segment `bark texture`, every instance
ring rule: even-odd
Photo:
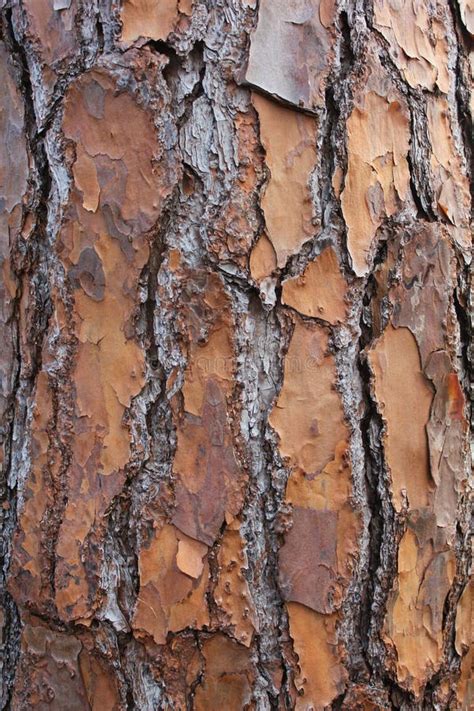
[[[60,711],[298,709],[472,709],[473,697],[469,571],[468,345],[469,177],[471,111],[469,50],[474,28],[472,0],[31,0],[1,0],[0,179],[1,339],[0,343],[1,479],[0,709]]]

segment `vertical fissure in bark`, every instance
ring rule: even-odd
[[[456,527],[455,549],[456,553],[456,576],[444,603],[443,614],[443,631],[446,641],[442,664],[437,672],[428,680],[423,699],[425,709],[442,707],[443,701],[440,697],[440,689],[445,679],[455,678],[460,671],[461,659],[456,648],[456,613],[458,604],[467,582],[468,586],[472,563],[472,547],[471,543],[472,521],[469,511],[469,504],[467,500],[460,502],[459,511],[459,521]],[[446,708],[456,707],[456,694],[451,688],[446,704]]]
[[[25,49],[16,37],[11,8],[6,6],[1,13],[1,38],[5,45],[17,82],[17,88],[23,104],[25,125],[25,137],[32,162],[30,180],[30,194],[28,204],[24,206],[22,221],[24,227],[29,216],[35,213],[34,227],[26,239],[20,238],[11,246],[13,268],[19,283],[17,294],[13,301],[12,318],[15,324],[16,338],[15,347],[16,369],[6,446],[7,457],[1,483],[2,514],[0,604],[4,611],[3,632],[3,651],[0,678],[2,689],[0,700],[3,708],[8,708],[11,701],[13,684],[20,648],[21,623],[18,608],[6,586],[11,550],[11,543],[16,523],[20,473],[23,469],[18,448],[23,449],[29,419],[28,406],[41,365],[41,353],[43,337],[46,331],[51,311],[47,273],[49,261],[46,244],[48,216],[48,201],[51,189],[51,176],[44,139],[39,133],[33,98],[33,91]],[[24,289],[28,289],[34,302],[33,316],[28,326],[28,363],[24,363],[20,333],[20,304]]]
[[[283,385],[284,359],[289,347],[292,329],[282,304],[282,282],[287,275],[300,272],[314,250],[316,239],[312,236],[280,271],[280,278],[276,281],[274,301],[267,303],[265,297],[252,289],[247,293],[247,336],[242,335],[247,357],[242,360],[240,377],[243,390],[244,410],[248,417],[244,429],[247,442],[249,465],[249,481],[242,511],[244,520],[243,528],[249,565],[249,583],[258,617],[259,627],[255,635],[257,663],[260,674],[258,699],[263,709],[291,709],[293,704],[295,668],[297,661],[290,632],[288,614],[279,581],[279,553],[288,514],[288,506],[285,502],[285,493],[290,470],[278,453],[278,438],[268,420]],[[272,175],[265,161],[266,153],[262,143],[260,118],[255,110],[256,121],[264,164],[261,181],[256,187],[258,198],[256,206],[259,228],[255,236],[257,240],[266,230],[265,216],[260,203]],[[275,686],[274,675],[279,666],[282,673],[280,689]],[[292,111],[307,113],[298,106],[288,104]],[[252,89],[266,97],[261,87],[249,85]],[[287,106],[279,97],[268,95],[273,100]]]
[[[288,474],[276,452],[274,435],[268,423],[268,415],[282,385],[282,355],[288,345],[284,327],[279,318],[278,308],[269,309],[264,307],[259,297],[250,292],[248,296],[248,309],[247,358],[242,361],[241,375],[245,407],[249,420],[246,427],[249,464],[249,482],[243,508],[244,530],[249,564],[249,584],[258,613],[259,627],[256,637],[258,667],[265,683],[262,688],[270,708],[277,708],[280,702],[285,709],[290,707],[290,686],[292,682],[292,672],[285,647],[289,648],[290,640],[287,617],[278,581],[278,553],[281,542],[280,518],[283,512],[283,501]],[[282,694],[275,688],[271,673],[280,664],[283,668]]]
[[[103,54],[105,47],[105,39],[104,24],[100,9],[97,9],[95,26],[97,38],[97,42],[98,54]]]
[[[418,212],[418,218],[430,221],[436,221],[437,217],[433,209],[434,197],[431,187],[431,180],[426,178],[431,175],[430,160],[431,147],[428,135],[427,125],[426,99],[422,90],[414,88],[408,85],[389,53],[389,43],[373,25],[372,20],[368,12],[368,25],[371,31],[371,35],[376,41],[381,53],[382,63],[405,98],[410,118],[410,144],[407,159],[409,168],[411,192]]]
[[[383,468],[382,436],[383,424],[371,395],[370,382],[370,371],[363,355],[363,351],[370,343],[372,339],[371,318],[367,313],[370,309],[371,291],[373,287],[373,280],[369,278],[362,306],[359,369],[362,386],[362,392],[365,402],[365,412],[361,420],[361,431],[365,454],[365,467],[367,499],[370,516],[368,527],[368,553],[369,557],[361,599],[361,609],[360,620],[362,645],[367,663],[372,667],[369,650],[370,636],[372,632],[372,618],[374,614],[375,591],[379,569],[381,565],[382,545],[386,523],[383,516],[383,500],[380,492]]]
[[[473,146],[472,142],[473,130],[473,119],[470,107],[470,103],[472,99],[472,82],[470,62],[474,45],[474,39],[465,26],[461,18],[459,2],[455,0],[448,0],[457,42],[456,50],[456,62],[454,75],[455,79],[455,95],[460,126],[463,138],[463,147],[468,164],[471,168],[469,174],[472,193],[473,181],[472,167],[473,161]]]
[[[384,424],[373,397],[372,388],[372,377],[366,356],[366,351],[372,344],[375,337],[372,320],[372,301],[375,285],[374,278],[372,274],[368,279],[363,297],[361,314],[358,365],[365,411],[361,419],[361,431],[365,457],[365,475],[367,499],[367,507],[370,514],[368,526],[368,560],[361,585],[360,632],[363,654],[374,682],[382,685],[395,686],[392,679],[387,676],[384,664],[385,660],[385,651],[381,636],[386,610],[386,602],[395,577],[398,542],[401,536],[401,529],[392,504],[385,461],[383,441],[384,433]],[[375,262],[374,270],[386,259],[386,245],[382,244]],[[388,314],[381,303],[380,312],[382,323],[388,319]]]
[[[132,426],[141,421],[140,427],[134,427],[134,436],[137,453],[134,463],[128,467],[127,477],[122,490],[111,506],[109,517],[109,542],[111,559],[115,559],[117,603],[124,618],[116,629],[119,655],[124,681],[128,710],[136,709],[137,681],[134,657],[136,644],[133,634],[129,626],[140,589],[139,560],[140,546],[149,534],[147,523],[142,520],[143,509],[159,498],[163,488],[174,488],[170,466],[173,459],[175,446],[175,436],[166,389],[167,376],[158,326],[160,319],[158,296],[159,276],[168,248],[167,234],[172,230],[173,215],[178,199],[178,187],[174,191],[159,222],[151,232],[149,240],[150,250],[148,261],[144,267],[140,279],[143,300],[137,320],[136,327],[139,338],[143,343],[147,373],[145,388],[137,397],[131,407],[128,416]],[[104,592],[113,592],[114,581],[109,581],[109,585],[105,585]],[[164,514],[169,506],[164,496]]]

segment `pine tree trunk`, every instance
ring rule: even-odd
[[[468,317],[470,105],[468,51],[474,29],[471,0],[340,0],[2,0],[0,121],[1,257],[1,495],[0,709],[115,711],[281,709],[471,709],[474,701],[469,644],[471,609],[469,586]]]

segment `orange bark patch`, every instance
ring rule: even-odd
[[[452,282],[455,278],[452,267],[453,250],[447,232],[452,233],[453,228],[441,228],[437,225],[421,225],[404,248],[401,269],[401,280],[390,289],[389,298],[393,305],[392,321],[394,326],[406,326],[415,334],[420,352],[422,364],[425,369],[432,354],[446,349],[446,327],[452,290]]]
[[[241,473],[233,448],[233,439],[228,422],[224,394],[215,381],[209,380],[205,393],[205,403],[200,417],[186,416],[178,431],[177,448],[173,466],[177,479],[175,490],[176,507],[173,517],[173,523],[189,535],[211,546],[217,536],[224,520],[226,511],[236,515],[239,511],[242,503],[240,479]]]
[[[348,459],[347,444],[349,434],[344,418],[340,397],[334,387],[336,376],[334,359],[327,351],[327,335],[321,327],[303,323],[298,319],[285,361],[283,388],[269,419],[270,423],[279,434],[281,455],[288,457],[292,471],[288,480],[286,495],[287,502],[293,505],[293,526],[287,534],[280,555],[280,583],[285,599],[300,602],[320,612],[330,612],[341,604],[344,588],[350,578],[352,557],[356,555],[359,520],[350,503],[351,487],[351,472]]]
[[[447,94],[449,89],[447,26],[441,20],[441,12],[434,11],[426,5],[415,0],[403,0],[397,4],[387,0],[377,0],[374,4],[374,25],[387,40],[390,53],[395,63],[411,86],[421,86],[432,91],[435,87]],[[437,9],[445,7],[444,3],[436,2]]]
[[[108,673],[98,661],[96,657],[89,653],[84,648],[79,655],[79,664],[89,706],[91,711],[103,711],[106,709],[112,711],[119,711],[121,704],[114,677],[112,673]]]
[[[431,474],[437,488],[435,496],[434,508],[439,526],[447,527],[454,531],[458,498],[462,488],[462,482],[466,477],[464,460],[466,447],[466,435],[468,431],[468,423],[464,414],[465,402],[457,374],[451,371],[452,365],[446,351],[437,351],[432,354],[428,364],[427,373],[435,385],[435,394],[431,410],[431,414],[427,429],[429,441]]]
[[[220,277],[202,272],[186,276],[197,284],[195,293],[191,291],[185,296],[182,317],[183,332],[191,339],[188,348],[188,362],[183,389],[184,411],[177,421],[177,445],[173,468],[176,475],[174,524],[186,534],[209,545],[214,542],[224,521],[226,510],[234,515],[240,511],[242,500],[242,473],[235,454],[229,416],[229,400],[233,393],[235,368],[233,348],[233,324],[229,300]]]
[[[280,437],[280,453],[289,459],[290,464],[301,469],[309,475],[315,476],[332,460],[338,443],[345,440],[347,435],[340,398],[334,387],[336,375],[333,357],[327,353],[328,339],[326,332],[319,326],[304,323],[298,319],[296,323],[288,352],[285,358],[283,387],[269,420]]]
[[[173,29],[178,19],[178,0],[124,0],[121,13],[122,27],[122,32],[121,39],[125,42],[133,42],[141,37],[150,38],[156,40],[165,40]]]
[[[346,317],[346,305],[344,299],[347,288],[347,284],[341,272],[341,266],[332,247],[326,247],[306,268],[300,276],[290,278],[283,282],[282,297],[282,303],[292,307],[304,315],[321,319],[333,324],[344,321]]]
[[[140,586],[133,621],[133,627],[137,636],[141,636],[145,633],[151,636],[157,644],[165,644],[168,632],[175,632],[188,627],[200,628],[210,623],[205,596],[208,582],[209,568],[206,557],[207,547],[186,536],[172,525],[165,524],[161,530],[155,530],[149,545],[142,547],[139,556],[139,566]]]
[[[463,592],[459,601],[456,614],[455,643],[457,653],[462,657],[460,675],[457,686],[457,692],[458,700],[463,709],[470,709],[474,703],[474,679],[473,675],[474,663],[474,604],[473,600],[474,584],[471,578]]]
[[[295,602],[289,602],[287,606],[289,618],[290,632],[298,659],[299,673],[294,681],[299,692],[296,700],[295,707],[296,711],[305,711],[309,708],[320,711],[328,707],[335,698],[344,691],[347,678],[347,674],[340,660],[336,634],[336,625],[338,614],[323,615]]]
[[[259,118],[261,142],[266,152],[266,163],[271,173],[260,203],[264,213],[268,237],[274,247],[279,267],[283,267],[290,255],[297,253],[302,245],[313,236],[315,230],[312,224],[313,211],[309,184],[310,174],[316,163],[316,120],[310,117],[283,107],[255,93],[252,96],[252,102],[257,111]]]
[[[207,552],[207,546],[187,537],[178,540],[178,549],[176,557],[176,563],[180,571],[193,578],[198,579],[202,573],[204,565],[203,559]]]
[[[369,352],[369,361],[374,377],[374,389],[379,409],[386,424],[386,433],[384,439],[386,457],[392,479],[392,491],[395,508],[400,511],[406,494],[410,508],[420,508],[429,504],[433,484],[430,476],[428,444],[426,427],[430,414],[433,392],[421,370],[420,356],[415,338],[407,328],[395,329],[390,325]]]
[[[294,507],[292,513],[292,527],[286,535],[284,544],[280,550],[279,558],[280,570],[280,587],[285,599],[301,603],[318,612],[325,613],[331,612],[335,581],[337,534],[337,512]]]
[[[246,708],[251,699],[252,665],[248,650],[221,634],[217,634],[204,642],[201,650],[205,660],[203,680],[196,689],[194,704],[195,711],[208,711],[212,709],[227,709],[231,711],[239,711]]]
[[[344,189],[341,195],[341,205],[347,228],[347,244],[352,260],[353,269],[359,277],[368,273],[368,259],[376,232],[384,217],[392,215],[405,199],[409,189],[409,169],[407,159],[409,143],[409,120],[406,108],[397,97],[383,96],[373,90],[365,93],[347,121],[348,141],[348,166]]]
[[[250,269],[252,278],[258,282],[267,277],[270,276],[277,266],[275,251],[269,239],[263,234],[256,243],[250,255]]]
[[[336,373],[334,358],[328,351],[328,337],[323,327],[297,320],[285,362],[283,386],[269,421],[279,434],[281,454],[287,457],[292,468],[287,484],[286,501],[292,505],[292,519],[279,554],[279,585],[287,606],[294,649],[299,659],[300,672],[295,681],[299,694],[296,701],[296,709],[323,709],[343,691],[347,675],[342,664],[337,640],[336,625],[345,590],[352,574],[353,559],[357,556],[360,519],[351,502],[351,470],[347,451],[349,432],[345,421],[340,397],[335,387]]]
[[[347,443],[341,442],[337,447],[332,461],[325,466],[323,471],[315,477],[308,477],[300,470],[293,471],[287,481],[286,500],[293,508],[293,525],[286,537],[280,552],[280,585],[285,599],[300,602],[320,612],[330,612],[339,608],[344,596],[344,591],[351,578],[353,563],[357,555],[360,520],[351,503],[352,485]],[[307,520],[308,534],[300,529]]]
[[[468,250],[470,246],[470,198],[469,181],[466,170],[457,151],[451,130],[449,106],[447,100],[443,98],[428,97],[428,129],[432,149],[432,153],[430,161],[437,208],[442,215],[446,216],[455,228],[453,235],[462,248]]]
[[[53,0],[25,0],[24,7],[27,24],[26,33],[32,40],[42,63],[43,78],[48,89],[52,91],[61,64],[75,53],[77,45],[77,40],[75,22],[78,18],[78,8],[77,3],[73,2],[59,11],[54,6]]]
[[[436,488],[433,504],[439,526],[447,527],[454,532],[459,494],[466,476],[466,436],[468,425],[464,411],[465,404],[457,373],[457,358],[453,357],[450,346],[452,295],[456,278],[452,243],[449,237],[454,236],[456,228],[449,226],[441,227],[432,225],[420,227],[404,248],[399,282],[389,290],[389,299],[393,306],[392,322],[395,327],[407,327],[415,335],[424,372],[434,388],[434,395],[427,429],[431,475]]]
[[[289,3],[284,0],[263,0],[259,3],[257,27],[251,37],[249,61],[245,79],[249,83],[300,107],[311,109],[323,104],[326,79],[334,54],[331,29],[335,12],[335,0],[311,0],[305,3]]]
[[[227,528],[224,533],[218,554],[219,575],[214,594],[215,601],[219,608],[224,611],[226,620],[231,627],[234,638],[239,642],[247,647],[251,644],[254,631],[258,629],[255,611],[245,573],[247,566],[247,558],[239,529],[239,522],[236,518]]]
[[[446,596],[453,581],[456,568],[454,551],[448,549],[444,532],[437,527],[434,515],[426,508],[410,514],[408,528],[401,541],[398,554],[398,575],[387,606],[386,637],[395,646],[397,654],[396,669],[399,683],[418,695],[427,681],[439,668],[443,651],[443,613]]]
[[[121,706],[115,678],[97,658],[91,656],[78,637],[49,629],[35,618],[28,620],[22,631],[20,658],[17,671],[13,701],[14,708],[34,708],[69,709],[73,711],[109,709],[113,711],[119,711]]]

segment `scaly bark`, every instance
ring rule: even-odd
[[[469,172],[471,119],[468,54],[473,32],[470,3],[438,0],[429,3],[349,0],[160,0],[2,0],[0,45],[2,145],[0,149],[2,295],[1,388],[0,708],[5,709],[177,709],[404,709],[467,709],[473,705],[470,649],[468,396],[469,390]]]

